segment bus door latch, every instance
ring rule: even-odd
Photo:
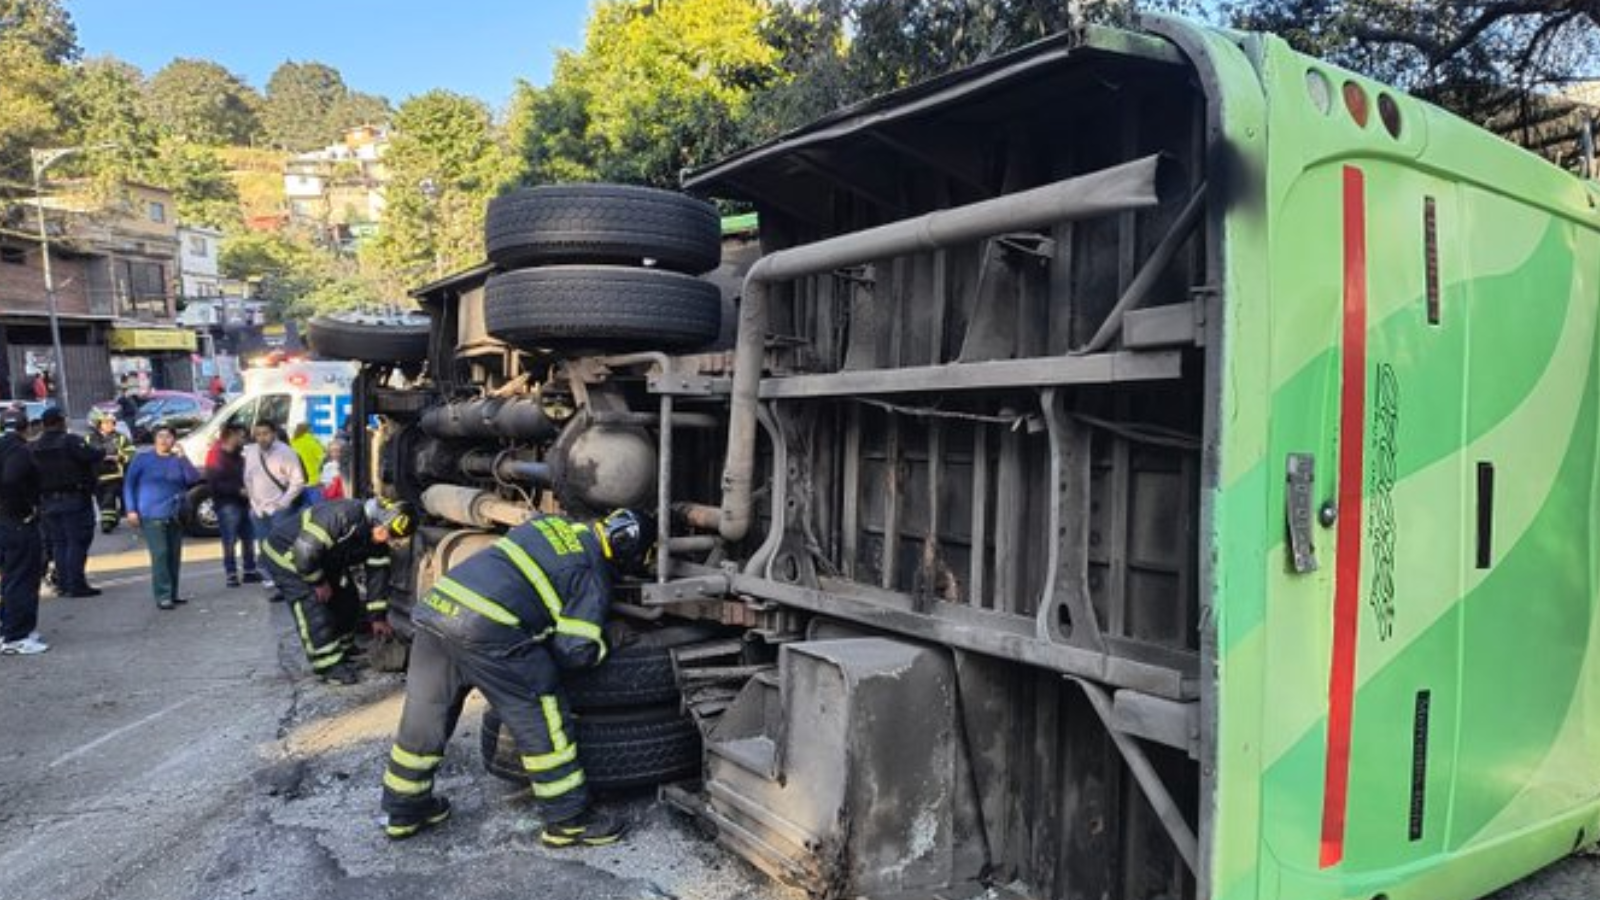
[[[1296,574],[1315,572],[1318,567],[1313,539],[1313,528],[1317,514],[1314,508],[1314,454],[1292,453],[1287,456],[1286,491],[1286,513],[1292,568]]]

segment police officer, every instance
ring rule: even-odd
[[[587,526],[549,515],[511,529],[507,535],[450,570],[412,610],[415,633],[409,665],[405,706],[383,783],[387,836],[401,840],[447,819],[449,801],[432,793],[433,778],[468,693],[475,688],[484,695],[516,739],[544,823],[540,841],[554,847],[607,845],[618,841],[626,828],[619,819],[591,810],[567,702],[560,687],[560,671],[598,666],[607,652],[602,630],[611,601],[613,575],[621,571],[642,570],[655,541],[655,520],[640,511],[617,510],[599,522]]]
[[[36,631],[39,591],[44,562],[38,523],[38,473],[33,456],[23,435],[28,425],[26,413],[18,408],[0,414],[0,514],[0,616],[0,655],[36,655],[50,649]]]
[[[90,419],[93,430],[86,441],[101,454],[97,469],[96,501],[99,509],[100,528],[102,533],[109,534],[116,528],[123,515],[122,504],[122,488],[127,466],[136,452],[135,444],[118,429],[115,415],[97,410],[91,413]]]
[[[57,590],[64,597],[96,597],[102,592],[87,583],[85,569],[88,552],[95,530],[94,491],[96,483],[96,471],[103,457],[82,438],[67,432],[65,416],[59,408],[51,407],[41,414],[42,433],[32,446],[39,477],[41,518],[55,568]]]
[[[414,532],[418,519],[409,504],[372,500],[328,501],[284,519],[271,532],[262,548],[274,581],[291,607],[303,647],[314,671],[326,682],[348,685],[359,681],[355,668],[346,658],[362,616],[363,604],[349,576],[352,567],[365,567],[366,612],[373,634],[393,634],[386,618],[389,574],[388,541],[407,537]]]

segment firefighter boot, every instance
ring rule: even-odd
[[[384,827],[386,836],[392,840],[403,840],[445,822],[449,817],[451,808],[448,799],[441,797],[430,796],[421,808],[403,813],[389,813]]]
[[[560,848],[578,845],[585,846],[604,846],[617,843],[627,831],[626,823],[614,816],[588,809],[576,817],[562,822],[547,823],[541,832],[539,840],[547,846]]]

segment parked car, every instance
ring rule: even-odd
[[[180,437],[210,420],[216,409],[216,403],[207,395],[191,392],[164,390],[153,390],[137,397],[139,410],[131,427],[133,440],[137,443],[149,443],[155,428],[163,426],[172,427]],[[118,412],[116,400],[95,403],[94,409],[115,416]]]

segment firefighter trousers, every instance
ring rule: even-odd
[[[313,671],[319,675],[344,661],[363,616],[362,604],[355,587],[341,574],[337,574],[332,596],[326,604],[317,601],[312,587],[299,576],[269,557],[267,567],[275,583],[289,605],[296,625],[297,633]]]
[[[110,534],[115,529],[123,516],[122,504],[123,496],[123,477],[108,477],[102,476],[96,486],[96,501],[99,511],[99,522],[102,533]]]
[[[532,640],[501,646],[465,645],[418,626],[411,651],[403,713],[384,779],[383,807],[393,821],[423,814],[430,808],[433,779],[468,694],[474,688],[481,692],[516,740],[535,800],[546,824],[576,819],[589,805],[589,794],[577,753],[570,710],[560,687],[559,669],[542,643]]]

